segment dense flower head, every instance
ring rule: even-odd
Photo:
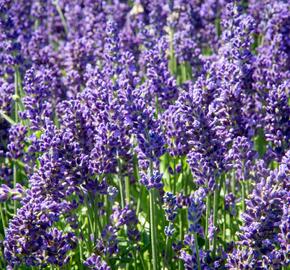
[[[176,197],[175,195],[169,192],[166,192],[163,197],[163,201],[164,201],[163,207],[165,211],[166,217],[167,220],[173,222],[175,219],[177,212],[178,207]]]
[[[203,237],[203,232],[202,228],[199,223],[202,215],[205,209],[205,206],[204,199],[206,195],[206,190],[202,188],[200,188],[192,195],[188,211],[188,219],[190,223],[190,227],[189,228],[190,232],[193,232],[199,234]]]
[[[84,265],[88,267],[89,269],[98,270],[108,270],[112,269],[107,265],[107,263],[101,259],[101,257],[94,254],[85,260]]]
[[[271,147],[278,159],[284,154],[285,150],[289,149],[290,137],[290,119],[289,121],[290,105],[288,104],[289,94],[289,90],[290,82],[286,81],[277,87],[273,87],[268,94],[266,111],[266,115],[264,119],[265,123],[265,136],[267,141],[271,143]]]
[[[0,187],[0,201],[3,202],[4,202],[10,199],[15,200],[22,200],[22,199],[25,195],[25,190],[21,184],[17,183],[15,186],[15,188],[11,188],[5,184],[2,184]]]
[[[239,4],[229,3],[226,7],[226,11],[222,23],[224,28],[223,35],[223,44],[220,49],[221,58],[214,64],[217,75],[216,85],[219,93],[213,101],[211,105],[211,111],[215,121],[215,130],[222,139],[229,143],[235,136],[243,136],[250,137],[255,134],[256,122],[256,117],[254,93],[251,87],[252,75],[253,71],[252,64],[254,58],[250,49],[253,42],[253,19],[251,16],[242,14],[240,8]]]
[[[250,140],[249,140],[245,137],[236,137],[233,142],[233,144],[227,155],[227,160],[229,169],[234,169],[235,171],[235,179],[238,181],[244,181],[249,179],[253,166],[253,160],[257,157],[257,153],[253,150],[253,145]]]
[[[133,133],[136,137],[137,141],[136,152],[138,157],[138,161],[142,169],[148,169],[150,161],[154,163],[157,168],[159,163],[159,159],[165,152],[165,143],[164,136],[160,119],[156,119],[154,110],[151,106],[147,106],[140,96],[137,96],[135,102],[136,102],[132,107],[131,122],[132,120]]]
[[[178,88],[176,84],[176,81],[168,69],[167,58],[168,43],[166,39],[162,38],[156,45],[154,48],[145,52],[145,62],[144,64],[146,68],[146,81],[141,87],[140,91],[152,106],[156,106],[156,110],[162,110],[167,109],[169,105],[173,103],[178,96]]]
[[[232,194],[234,193],[228,193],[225,198],[225,210],[228,210],[232,216],[235,216],[236,214],[236,199],[234,195]]]
[[[289,227],[290,222],[289,217],[290,219],[289,210],[289,202],[287,205],[287,203],[283,205],[283,214],[280,225],[279,242],[281,246],[282,254],[284,257],[287,266],[287,260],[289,263],[289,251],[290,247],[289,238]],[[289,198],[289,193],[288,195],[288,200]]]
[[[136,216],[136,212],[127,204],[122,210],[119,205],[115,205],[113,208],[113,212],[111,216],[110,216],[113,226],[117,229],[119,229],[125,225],[127,226],[127,233],[130,241],[135,241],[139,239],[140,238],[140,234],[137,228],[138,221]]]
[[[162,178],[162,174],[156,171],[153,171],[153,174],[149,176],[144,173],[141,174],[141,176],[140,183],[144,185],[148,190],[151,189],[155,188],[156,189],[161,189],[163,187]]]
[[[97,240],[96,249],[98,252],[102,252],[100,253],[106,255],[111,255],[118,253],[119,249],[118,244],[117,234],[118,228],[115,227],[111,225],[107,225],[103,230],[101,235],[102,237],[101,239]]]
[[[203,56],[202,51],[206,54],[217,51],[218,39],[219,34],[215,24],[215,21],[221,9],[225,5],[220,1],[173,1],[173,10],[169,17],[169,26],[171,26],[173,34],[173,46],[176,59],[179,63],[190,63],[193,78],[197,78],[201,73],[203,65]]]
[[[30,128],[33,130],[39,130],[44,124],[45,118],[52,118],[53,111],[52,100],[54,98],[61,98],[61,84],[56,76],[56,72],[52,69],[46,68],[43,66],[37,67],[31,67],[26,73],[24,83],[25,84],[24,89],[26,95],[23,99],[25,110],[21,114],[22,118],[30,120]]]
[[[22,156],[24,147],[24,141],[27,131],[26,127],[20,124],[15,124],[17,125],[13,125],[9,130],[9,143],[7,147],[8,150],[7,155],[7,156],[11,158],[16,159]]]
[[[169,221],[169,225],[165,227],[164,231],[166,236],[172,236],[175,231],[174,224],[174,222],[176,218],[179,206],[177,202],[176,196],[172,193],[170,192],[166,192],[163,196],[163,208],[165,212],[165,216],[167,221]]]
[[[282,235],[282,232],[279,226],[283,229],[282,223],[284,219],[283,212],[283,206],[289,195],[287,191],[287,177],[280,179],[278,169],[261,178],[247,200],[247,207],[242,216],[244,224],[241,228],[241,232],[239,234],[239,241],[236,249],[228,258],[228,263],[230,267],[238,267],[241,265],[245,265],[246,261],[249,266],[256,264],[262,267],[271,266],[274,270],[288,262],[284,256],[284,252],[280,245],[278,235]]]
[[[4,252],[5,256],[13,266],[21,263],[25,263],[31,266],[53,264],[62,266],[68,259],[67,252],[75,247],[75,240],[72,233],[64,233],[55,228],[51,228],[52,224],[57,221],[62,213],[71,207],[67,204],[60,204],[48,198],[44,200],[40,199],[34,199],[32,194],[28,194],[28,197],[24,200],[28,201],[17,211],[17,215],[11,220],[10,225],[7,231],[7,236],[4,245],[5,249]]]
[[[124,224],[134,223],[136,222],[136,218],[134,212],[129,207],[129,205],[125,205],[127,206],[123,209],[121,209],[119,205],[117,205],[113,207],[113,213],[111,216],[112,224],[113,222],[114,226],[119,227],[126,225]]]
[[[13,96],[14,92],[13,85],[9,83],[4,80],[0,80],[1,97],[0,98],[0,110],[4,112],[10,112],[12,108],[11,107],[11,103]]]

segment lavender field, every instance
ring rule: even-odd
[[[290,270],[290,16],[290,0],[23,0],[0,0],[0,270],[44,269],[49,270],[211,270],[215,269],[244,270]]]

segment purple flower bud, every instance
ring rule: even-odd
[[[8,200],[10,196],[11,189],[7,186],[7,185],[3,184],[0,187],[0,202],[4,202]]]
[[[108,270],[112,269],[107,265],[107,263],[101,259],[101,257],[94,254],[93,253],[84,263],[84,265],[88,267],[89,269],[96,270]]]

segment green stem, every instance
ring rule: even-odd
[[[14,162],[13,167],[13,186],[16,187],[17,181],[17,166]],[[14,214],[16,214],[17,208],[17,202],[15,199],[13,203]]]
[[[177,158],[174,158],[174,177],[173,190],[173,194],[177,193],[176,192],[176,186],[178,178],[177,177],[176,167],[177,163],[176,160],[177,162]]]
[[[82,240],[79,240],[78,248],[79,246],[79,258],[81,270],[84,268],[83,265],[83,260],[84,262],[83,255],[83,244],[84,243],[79,243],[82,242]],[[80,239],[80,231],[78,227],[77,229],[77,234]]]
[[[6,226],[6,222],[2,207],[2,205],[0,202],[0,210],[1,216],[2,226],[3,230],[4,230]]]
[[[108,196],[105,196],[105,204],[106,212],[103,223],[109,224],[110,219],[110,215],[109,215],[111,207],[110,204],[110,199],[109,201]]]
[[[147,269],[145,265],[144,259],[143,256],[140,251],[138,251],[140,259],[142,265],[142,269]]]
[[[125,197],[123,184],[123,180],[122,176],[120,176],[118,177],[119,181],[120,196],[121,198],[121,207],[124,208],[125,206]]]
[[[169,237],[166,235],[165,249],[165,253],[164,257],[165,265],[168,265],[167,259],[168,253],[168,247],[169,241]]]
[[[187,70],[186,63],[183,63],[181,66],[181,79],[182,83],[186,82],[187,80]]]
[[[232,175],[231,188],[233,195],[235,195],[235,187],[236,189],[235,183],[236,179],[235,178],[235,174],[233,171]]]
[[[218,209],[219,193],[219,189],[217,186],[214,192],[214,198],[213,215],[213,225],[216,229],[217,227],[217,221]],[[216,233],[214,233],[213,246],[213,254],[215,257],[216,253],[217,237]]]
[[[174,53],[173,41],[174,37],[174,31],[171,27],[169,31],[170,49],[170,62],[169,62],[171,73],[172,71],[172,74],[176,75],[176,61]]]
[[[137,268],[137,261],[136,250],[133,246],[133,250],[134,264],[134,269],[136,270]]]
[[[186,214],[184,210],[186,209],[181,208],[180,211],[180,240],[182,243],[184,236],[184,221],[186,218],[185,216]],[[184,194],[186,197],[187,189],[187,178],[185,173],[184,172],[184,161],[185,160],[181,159],[182,167],[182,173],[181,171],[182,179],[182,186],[184,189]],[[179,269],[181,270],[183,267],[182,263],[183,262],[179,261]]]
[[[14,96],[15,98],[14,115],[14,119],[16,124],[18,121],[18,105],[19,99],[18,82],[18,78],[19,72],[18,74],[17,69],[16,67],[14,76],[15,90]]]
[[[243,181],[241,181],[242,195],[242,208],[243,212],[244,212],[246,208],[245,203],[245,182]]]
[[[195,244],[196,252],[196,258],[198,266],[198,270],[201,270],[200,260],[199,253],[199,248],[197,235],[198,234],[194,233]]]
[[[152,260],[153,270],[157,270],[158,269],[157,258],[157,229],[156,225],[157,226],[155,218],[155,207],[156,201],[155,196],[156,198],[155,189],[150,189],[149,192],[150,210],[150,224],[151,240],[152,258]]]
[[[53,0],[53,4],[54,4],[59,15],[63,26],[65,31],[66,35],[68,35],[68,28],[67,23],[65,19],[64,15],[59,5],[58,0]]]
[[[225,244],[226,240],[226,217],[227,219],[226,210],[226,203],[225,199],[226,195],[226,184],[224,180],[223,185],[223,193],[224,191],[223,197],[224,195],[223,202],[223,216],[224,220],[223,227],[223,241]]]
[[[122,173],[122,160],[118,157],[117,157],[118,167],[118,179],[120,192],[121,206],[123,209],[125,206],[125,196],[124,183],[124,179]],[[116,155],[118,156],[118,154]]]
[[[88,212],[88,224],[89,222],[88,231],[88,236],[89,240],[88,238],[89,248],[89,252],[92,252],[92,248],[90,238],[92,233],[95,237],[94,228],[93,217],[92,206],[91,204],[90,206],[90,200],[88,197],[86,200],[86,204]]]
[[[210,204],[210,194],[208,194],[206,198],[206,215],[205,226],[206,242],[205,244],[206,246],[207,251],[209,248],[209,242],[208,235],[209,225],[210,209],[211,205]]]
[[[125,179],[125,187],[126,203],[129,204],[130,202],[130,180],[129,176],[126,176]]]
[[[230,212],[229,215],[229,221],[230,235],[230,241],[234,240],[233,239],[233,219]]]
[[[1,117],[5,119],[6,121],[12,125],[15,125],[16,123],[12,118],[7,115],[2,111],[0,111],[0,113]]]
[[[14,76],[15,92],[14,94],[15,96],[14,116],[14,120],[16,124],[17,123],[19,122],[18,111],[19,113],[20,95],[20,88],[21,82],[20,73],[18,67],[16,67],[15,70]],[[13,185],[15,188],[17,181],[17,166],[14,162],[13,164]],[[15,199],[13,203],[14,214],[16,214],[17,208],[17,202]]]
[[[136,212],[137,218],[140,212],[141,206],[141,201],[143,194],[143,190],[144,190],[142,186],[140,186],[139,194],[137,202]]]

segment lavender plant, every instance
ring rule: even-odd
[[[290,10],[287,1],[280,0],[254,1],[168,0],[101,1],[81,0],[36,0],[26,1],[0,0],[0,252],[0,269],[57,269],[61,270],[166,269],[190,270],[217,269],[289,269],[289,254],[290,108],[289,84],[290,56],[289,50]]]

